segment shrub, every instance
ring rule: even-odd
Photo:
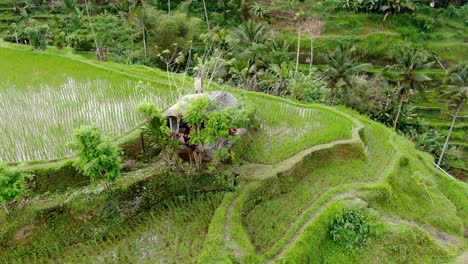
[[[65,33],[62,31],[58,33],[55,37],[54,41],[54,45],[59,49],[63,49],[65,42]]]
[[[415,25],[421,30],[424,32],[432,32],[437,25],[436,21],[432,17],[419,14],[417,14],[412,17],[413,23]]]
[[[35,23],[31,25],[27,27],[26,27],[24,31],[28,38],[32,46],[36,49],[42,50],[46,50],[47,48],[47,32],[49,29],[48,25],[38,24]]]
[[[369,225],[367,222],[366,217],[362,209],[355,208],[345,209],[342,214],[337,215],[332,223],[329,228],[329,234],[331,239],[337,243],[349,249],[356,249],[362,247],[366,242],[369,238],[370,233],[369,229]]]
[[[75,166],[86,176],[90,177],[92,183],[96,183],[99,178],[104,178],[107,183],[114,182],[120,174],[120,152],[119,148],[115,146],[108,140],[102,137],[100,129],[95,126],[87,126],[76,130],[74,134],[75,140],[71,145],[74,150],[78,152],[78,157],[75,162]]]
[[[290,79],[288,83],[287,88],[292,98],[302,101],[311,102],[325,102],[328,94],[327,87],[326,89],[327,83],[315,74],[317,70],[314,67],[313,70],[308,76],[302,73],[297,73],[294,78]]]
[[[173,135],[170,129],[167,125],[167,121],[161,110],[156,107],[156,105],[149,103],[143,103],[138,106],[137,110],[144,114],[146,120],[145,124],[142,128],[142,134],[146,136],[150,144],[150,147],[156,148],[161,151],[161,155],[169,167],[171,160],[178,161],[178,150],[179,144],[178,139],[178,135]]]
[[[5,211],[8,215],[8,211],[6,205],[9,202],[18,200],[23,195],[25,191],[24,184],[24,174],[20,171],[16,169],[9,169],[5,164],[0,164],[0,203],[4,208]]]

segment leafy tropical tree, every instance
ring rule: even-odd
[[[34,21],[34,22],[24,29],[24,32],[29,39],[32,46],[36,49],[42,50],[46,50],[47,48],[47,34],[49,29],[48,25],[39,23]]]
[[[110,4],[112,8],[118,15],[122,21],[127,23],[129,27],[130,31],[129,39],[131,44],[131,51],[133,51],[133,20],[131,15],[132,11],[132,2],[128,0],[120,0],[113,2]],[[70,1],[72,0],[68,0],[66,1]]]
[[[183,120],[190,126],[191,130],[189,137],[189,144],[198,146],[196,150],[193,153],[194,160],[196,165],[198,169],[200,169],[203,161],[204,146],[207,142],[206,134],[202,132],[204,122],[206,121],[208,116],[210,107],[212,107],[212,103],[210,101],[207,97],[200,97],[191,101],[188,107],[186,112],[183,117]]]
[[[355,49],[350,43],[339,43],[336,48],[334,53],[329,53],[323,58],[328,66],[328,69],[324,73],[329,86],[333,91],[332,105],[334,104],[340,92],[343,91],[345,97],[356,78],[356,75],[362,72],[372,65],[367,63],[363,64],[355,64],[353,53],[354,53]]]
[[[239,81],[236,83],[243,85],[245,89],[254,90],[259,86],[259,79],[257,74],[268,67],[268,59],[265,54],[267,48],[265,44],[266,25],[264,23],[260,23],[250,20],[232,31],[230,33],[227,38],[233,54],[234,60],[231,61],[231,71],[233,74],[233,79]]]
[[[449,70],[445,79],[444,82],[450,90],[443,94],[442,96],[449,98],[449,104],[455,108],[455,112],[453,116],[452,122],[440,156],[436,165],[440,166],[443,160],[444,155],[447,149],[452,132],[454,127],[460,110],[462,106],[466,101],[468,97],[468,65],[462,64],[454,67]]]
[[[165,162],[169,166],[172,159],[178,160],[177,159],[179,142],[177,141],[178,137],[173,135],[171,135],[171,131],[167,124],[166,116],[165,118],[161,111],[154,104],[150,103],[142,103],[136,109],[144,115],[146,120],[145,124],[142,129],[142,133],[147,137],[150,143],[150,147],[158,147],[161,151],[162,157]],[[174,125],[178,127],[178,123]]]
[[[119,148],[103,137],[100,129],[95,126],[86,126],[74,131],[75,141],[70,145],[77,153],[77,157],[75,161],[75,166],[86,176],[90,177],[92,183],[96,183],[99,178],[104,178],[107,188],[109,183],[113,183],[120,175],[120,152]]]
[[[277,38],[275,39],[268,39],[265,43],[265,44],[268,49],[268,53],[269,59],[271,63],[279,65],[283,63],[291,60],[292,55],[289,50],[290,50],[290,46],[289,42],[282,38]]]
[[[222,143],[224,139],[231,139],[232,136],[229,132],[229,128],[231,128],[231,112],[226,109],[225,110],[215,111],[209,113],[206,123],[205,128],[206,139],[207,143],[214,143],[213,151],[214,153],[214,157],[213,162],[216,166],[222,159],[227,158],[228,152],[222,148]]]
[[[7,214],[9,214],[7,207],[7,203],[13,201],[20,199],[23,195],[25,191],[24,182],[24,173],[17,169],[12,169],[8,167],[4,164],[0,164],[0,204],[4,209]]]
[[[250,15],[254,16],[259,19],[260,19],[264,18],[267,14],[267,10],[263,3],[255,2],[250,6],[249,11]]]
[[[230,35],[237,40],[237,44],[242,48],[249,47],[253,45],[262,43],[264,42],[264,38],[266,31],[266,25],[263,23],[251,20],[247,22],[240,25],[239,27],[232,31]]]
[[[395,58],[397,59],[397,64],[387,67],[384,71],[384,75],[388,76],[397,80],[397,91],[398,107],[393,126],[396,130],[404,101],[411,91],[417,91],[424,97],[424,83],[432,79],[422,73],[418,72],[418,70],[430,68],[435,62],[429,62],[429,53],[422,51],[408,45],[396,50]]]

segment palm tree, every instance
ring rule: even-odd
[[[130,12],[129,17],[129,21],[131,21],[133,17],[133,15],[138,13],[139,11],[140,18],[140,22],[142,30],[143,45],[144,51],[144,55],[145,61],[147,58],[147,52],[146,33],[144,21],[144,4],[143,0],[133,0],[135,1],[131,4],[129,12]]]
[[[112,3],[111,2],[111,7],[116,11],[123,22],[128,24],[130,28],[130,35],[129,37],[131,45],[131,51],[133,52],[134,48],[133,47],[134,42],[133,39],[133,26],[131,14],[131,5],[130,1],[126,0],[119,0]]]
[[[263,3],[254,2],[249,8],[249,14],[257,18],[260,20],[267,15],[267,10]]]
[[[297,23],[298,37],[297,49],[296,56],[296,63],[295,72],[297,75],[298,71],[299,62],[300,52],[301,34],[301,31],[302,23],[305,18],[305,12],[302,10],[301,10],[297,13],[296,14],[294,19]]]
[[[249,47],[255,44],[261,43],[266,32],[266,28],[265,24],[261,23],[256,23],[255,21],[251,20],[246,23],[241,24],[238,28],[233,31],[233,35],[238,39],[239,43],[242,47]]]
[[[98,59],[101,60],[102,60],[101,54],[98,49],[99,49],[98,43],[97,40],[95,33],[94,28],[91,21],[89,10],[88,2],[89,1],[85,0],[85,6],[88,20],[90,28],[91,28],[92,35],[94,40],[96,51],[98,55]]]
[[[230,44],[233,52],[235,53],[235,63],[233,63],[231,68],[236,74],[234,75],[246,81],[242,81],[245,85],[247,89],[255,89],[258,85],[257,72],[267,66],[263,55],[266,48],[264,36],[266,32],[266,26],[262,23],[257,23],[251,20],[250,21],[241,25],[230,33],[230,38],[234,41]]]
[[[329,87],[334,90],[333,94],[332,105],[334,104],[337,97],[341,89],[345,89],[344,90],[347,95],[349,87],[352,87],[353,82],[355,81],[356,75],[362,72],[372,65],[367,63],[361,64],[355,64],[352,56],[355,49],[348,43],[339,43],[334,53],[327,54],[324,58],[325,61],[328,66],[328,68],[324,73],[328,82]]]
[[[450,90],[442,95],[443,96],[449,97],[449,103],[456,107],[455,113],[453,117],[452,122],[439,159],[437,163],[438,167],[442,162],[443,158],[448,146],[449,141],[457,118],[462,105],[466,102],[468,95],[468,65],[461,64],[456,66],[449,70],[445,79],[444,82]]]
[[[208,14],[206,6],[206,4],[205,0],[203,0],[203,4],[205,16],[207,25],[208,31],[211,32],[211,30],[209,22]]]
[[[423,95],[424,95],[424,82],[432,80],[429,77],[417,71],[418,70],[430,68],[435,62],[428,62],[429,58],[428,53],[420,51],[415,48],[408,46],[406,46],[401,49],[397,50],[396,55],[398,62],[397,64],[387,67],[384,73],[387,75],[396,75],[398,91],[397,96],[399,103],[396,117],[393,125],[396,130],[401,113],[403,103],[410,91],[417,91]]]

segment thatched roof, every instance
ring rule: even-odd
[[[164,113],[166,117],[171,117],[171,116],[175,117],[184,115],[191,101],[197,98],[203,97],[207,97],[210,101],[215,102],[218,108],[223,108],[232,107],[237,105],[238,101],[233,95],[228,92],[222,91],[215,91],[210,93],[192,94],[186,95],[180,98],[177,103],[165,111]]]

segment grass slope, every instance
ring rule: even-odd
[[[229,256],[224,262],[269,263],[366,263],[447,263],[465,251],[468,244],[466,239],[468,186],[435,170],[432,166],[430,156],[414,150],[414,145],[383,126],[362,117],[346,109],[339,109],[359,119],[364,125],[364,132],[361,137],[366,145],[366,159],[360,159],[352,149],[331,149],[327,152],[311,152],[310,158],[300,159],[292,158],[288,161],[294,169],[275,175],[276,165],[268,166],[251,164],[246,166],[245,171],[249,183],[231,196],[216,212],[222,216],[213,221],[199,263],[216,263],[216,256]],[[370,240],[359,250],[350,250],[334,242],[328,235],[330,224],[339,212],[355,206],[361,207],[372,230]],[[223,238],[224,234],[230,234],[227,240]]]

